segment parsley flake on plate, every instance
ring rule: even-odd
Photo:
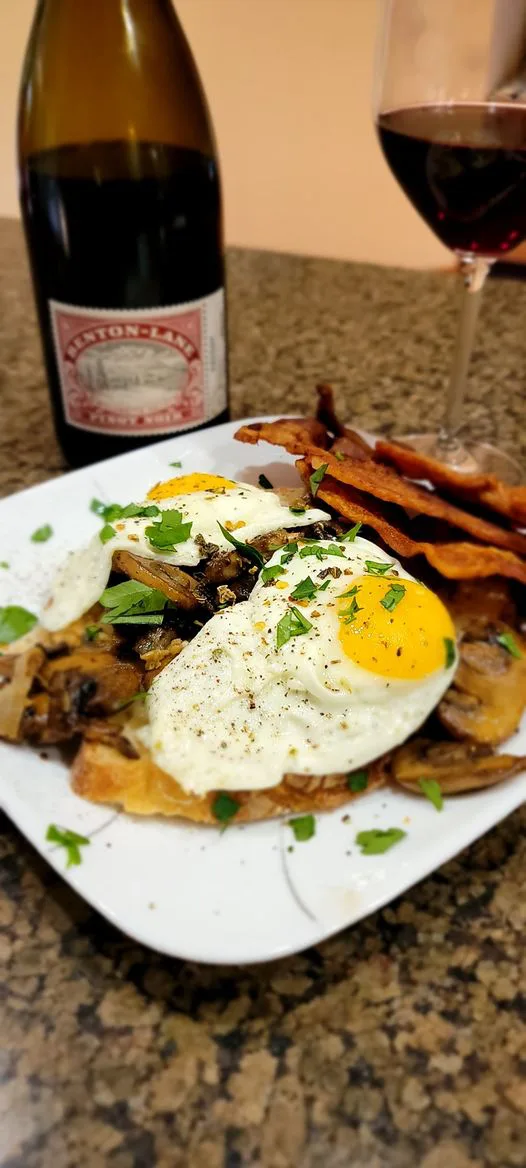
[[[345,558],[344,550],[336,544],[330,544],[326,547],[321,547],[315,543],[304,545],[300,550],[299,555],[303,558],[314,557],[322,562],[325,557],[331,555]]]
[[[31,541],[35,543],[40,543],[47,542],[53,534],[53,529],[51,525],[45,524],[35,530],[30,537]]]
[[[292,559],[294,555],[298,553],[298,542],[291,542],[286,545],[286,549],[283,553],[280,561],[282,565],[288,564]]]
[[[150,518],[161,514],[160,509],[154,504],[140,504],[130,503],[126,505],[121,505],[116,503],[106,504],[95,498],[91,502],[90,507],[91,511],[109,524],[116,520],[139,517]]]
[[[285,573],[285,569],[279,564],[266,567],[262,570],[261,575],[261,581],[266,582],[272,580]]]
[[[315,835],[316,827],[316,822],[313,814],[308,814],[301,816],[295,817],[287,821],[288,825],[292,830],[295,838],[297,842],[305,842],[309,840]]]
[[[402,600],[406,592],[406,587],[400,583],[393,582],[385,595],[380,601],[380,603],[387,611],[392,612]]]
[[[158,625],[162,624],[164,610],[168,599],[159,591],[134,580],[127,580],[115,586],[105,589],[100,598],[99,603],[108,610],[102,617],[101,624],[145,624]]]
[[[0,561],[0,569],[9,569],[10,566],[8,561]]]
[[[328,469],[328,464],[324,464],[311,474],[309,481],[311,492],[314,497],[316,496],[320,485]]]
[[[295,506],[290,506],[289,509],[291,513],[297,515],[306,513],[307,508],[302,505],[297,505]]]
[[[333,454],[335,458],[339,461],[343,461],[346,457],[344,452],[340,451],[332,451]]]
[[[362,527],[363,526],[361,522],[357,522],[355,525],[341,536],[339,537],[341,541],[350,542],[354,542]]]
[[[498,644],[502,647],[513,657],[521,660],[522,654],[513,635],[510,633],[500,633],[496,638]]]
[[[354,793],[360,792],[366,789],[368,785],[368,772],[364,768],[347,774],[347,785],[350,791]]]
[[[98,625],[87,625],[84,630],[84,639],[89,642],[94,641],[101,631],[101,627]]]
[[[4,607],[0,607],[0,644],[9,644],[20,638],[31,630],[37,623],[37,618],[33,613],[22,607],[14,605],[9,605]]]
[[[182,463],[180,460],[176,460],[169,463],[170,466],[176,468],[182,468]]]
[[[174,509],[169,509],[161,512],[161,519],[145,528],[145,535],[153,549],[168,553],[172,552],[176,545],[187,541],[191,534],[192,522],[182,522],[182,512]]]
[[[422,778],[418,780],[418,785],[423,794],[425,795],[439,812],[443,810],[443,798],[440,786],[437,780]]]
[[[225,826],[235,817],[240,807],[239,802],[226,792],[217,792],[213,801],[211,809],[214,816],[217,820]]]
[[[238,550],[241,554],[250,559],[262,570],[265,566],[265,561],[262,555],[253,545],[245,543],[239,540],[218,521],[218,525],[223,535],[228,542]]]
[[[366,572],[369,574],[379,576],[384,576],[388,571],[394,567],[394,562],[387,563],[371,561],[366,560],[365,563]]]
[[[90,845],[90,839],[75,832],[68,829],[60,828],[54,824],[50,824],[47,830],[46,836],[46,840],[57,844],[65,848],[67,853],[67,862],[66,867],[77,866],[81,864],[82,858],[80,851],[80,847]]]
[[[313,628],[312,623],[306,619],[297,607],[291,606],[278,623],[276,629],[276,645],[278,649],[280,648],[294,636],[303,635],[309,632]]]
[[[99,532],[99,537],[100,541],[104,544],[113,538],[116,534],[115,529],[108,523],[106,523]]]
[[[455,645],[454,639],[449,638],[443,638],[445,654],[445,668],[448,669],[454,664],[456,658]]]
[[[397,828],[391,828],[386,830],[378,829],[367,830],[357,833],[356,838],[356,843],[360,846],[362,855],[375,855],[382,854],[386,852],[405,837],[407,833],[401,829]]]
[[[304,599],[309,600],[315,597],[317,589],[311,577],[309,576],[300,581],[294,590],[290,595],[291,599],[299,600]]]
[[[358,612],[362,611],[362,606],[359,606],[355,596],[354,596],[348,608],[339,612],[339,619],[343,619],[345,624],[352,624],[356,619]]]

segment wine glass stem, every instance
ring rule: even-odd
[[[448,391],[445,417],[439,436],[439,445],[443,453],[451,455],[459,444],[457,437],[462,424],[465,393],[468,369],[473,346],[476,325],[480,309],[483,289],[486,277],[493,261],[474,256],[464,256],[461,261],[460,274],[463,284],[461,309],[452,370]]]

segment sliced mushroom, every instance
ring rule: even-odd
[[[453,683],[438,706],[438,716],[442,724],[455,738],[496,745],[506,740],[516,730],[526,706],[526,644],[516,632],[502,622],[492,624],[474,616],[472,622],[473,634],[466,635],[460,645],[460,661]],[[522,656],[516,658],[497,640],[502,635],[512,636]]]
[[[244,561],[239,553],[233,549],[230,551],[216,551],[205,565],[204,572],[204,576],[207,581],[213,584],[220,584],[225,583],[239,576],[244,571]]]
[[[173,629],[159,627],[145,632],[136,640],[134,647],[144,664],[146,672],[144,678],[144,683],[147,689],[156,675],[162,669],[181,652],[187,642],[174,634]]]
[[[114,554],[112,564],[114,570],[163,593],[170,600],[183,610],[191,610],[209,603],[203,589],[193,577],[176,566],[149,558],[139,556],[127,551],[119,551]]]
[[[39,673],[39,681],[49,695],[49,702],[47,726],[39,735],[39,741],[54,742],[65,741],[79,731],[88,717],[111,714],[127,703],[141,688],[144,671],[140,662],[122,661],[110,653],[89,649],[80,649],[74,653],[53,659],[44,663]]]
[[[416,737],[396,750],[392,759],[391,772],[396,782],[415,793],[422,794],[420,780],[437,780],[443,795],[450,795],[492,786],[523,771],[526,767],[526,758],[503,754],[496,754],[490,746],[470,743],[439,742]]]

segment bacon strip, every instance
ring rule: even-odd
[[[443,541],[435,543],[415,540],[392,522],[385,514],[374,498],[343,485],[327,474],[319,486],[316,498],[331,507],[341,516],[355,523],[360,522],[372,528],[397,555],[410,558],[416,555],[424,555],[428,562],[443,576],[452,579],[472,579],[497,575],[515,579],[526,584],[526,563],[510,552],[501,549],[463,541]],[[296,464],[303,479],[308,482],[315,460],[299,459]]]
[[[416,479],[427,479],[435,486],[444,490],[469,502],[481,504],[513,520],[519,524],[526,524],[526,486],[510,486],[502,482],[495,476],[488,474],[465,474],[448,467],[437,460],[414,451],[402,444],[383,440],[377,440],[374,453],[377,460],[388,463],[404,474]]]
[[[489,521],[464,511],[432,492],[404,479],[393,469],[371,459],[361,459],[347,456],[340,462],[330,450],[317,448],[313,436],[321,429],[328,441],[325,428],[313,419],[286,419],[268,423],[251,423],[240,428],[235,436],[242,441],[254,444],[261,440],[284,447],[291,453],[309,456],[315,470],[326,464],[332,478],[387,502],[396,504],[418,515],[427,515],[466,532],[475,539],[499,548],[526,555],[526,537],[518,532],[506,530]]]

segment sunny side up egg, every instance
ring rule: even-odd
[[[148,539],[147,530],[157,523],[160,517],[136,517],[117,520],[108,526],[115,533],[102,543],[99,531],[85,547],[70,553],[54,579],[49,599],[42,613],[41,624],[50,631],[60,630],[83,615],[98,601],[108,582],[111,570],[113,553],[122,549],[155,560],[179,566],[196,566],[203,556],[197,537],[226,550],[232,548],[218,524],[226,527],[243,543],[279,528],[298,528],[327,518],[326,512],[311,508],[299,514],[292,512],[273,491],[203,473],[192,473],[157,484],[149,493],[144,505],[155,504],[161,511],[178,511],[183,524],[192,523],[186,539],[174,546],[173,551],[157,550]]]
[[[149,724],[143,733],[156,763],[189,791],[264,789],[278,784],[286,772],[317,774],[349,771],[364,765],[405,740],[424,721],[449,686],[457,663],[454,626],[440,599],[369,541],[358,537],[354,542],[319,542],[278,550],[263,570],[249,600],[215,615],[189,644],[154,680],[147,701]]]

